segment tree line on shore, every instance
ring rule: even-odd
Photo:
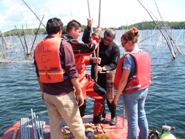
[[[152,21],[147,21],[143,22],[137,23],[127,26],[122,26],[117,29],[125,29],[129,28],[133,26],[137,27],[139,30],[143,30],[150,29],[148,30],[153,29],[159,29],[157,28],[161,27],[159,28],[164,27],[171,29],[185,29],[185,21],[180,22],[176,22],[162,21],[154,21],[156,22]],[[157,26],[156,24],[157,22]]]
[[[118,30],[127,29],[133,26],[137,27],[140,30],[144,30],[148,29],[146,30],[158,29],[160,24],[160,28],[163,27],[165,27],[171,29],[185,29],[185,21],[179,22],[160,21],[157,21],[158,26],[156,26],[156,23],[152,21],[143,21],[145,22],[141,22],[126,26],[121,26],[117,28],[114,29]],[[14,29],[7,31],[3,33],[4,36],[10,36],[19,35],[21,36],[25,34],[29,34],[32,35],[37,33],[40,34],[46,34],[46,32],[45,28],[39,28],[39,31],[38,28],[33,28],[35,29]],[[87,26],[83,25],[82,27],[83,29]],[[64,31],[66,27],[67,26],[64,26]],[[0,33],[1,35],[2,33],[0,31]]]

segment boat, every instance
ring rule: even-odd
[[[20,121],[15,122],[11,127],[4,132],[2,136],[0,136],[0,139],[50,139],[50,127],[49,120],[40,120],[39,116],[31,109],[31,118],[25,117],[21,118]],[[85,132],[87,139],[127,139],[127,120],[125,116],[123,115],[118,115],[117,118],[117,124],[115,125],[111,125],[108,123],[102,124],[104,123],[93,124],[93,116],[91,113],[90,115],[86,115],[82,117],[85,128]],[[175,129],[175,127],[166,125],[163,125],[161,128],[162,131],[160,132],[157,130],[150,130],[148,139],[178,139],[170,132]],[[74,139],[74,137],[68,126],[66,124],[64,120],[62,118],[61,123],[61,130],[63,134],[63,139]],[[107,119],[111,119],[111,115],[107,113],[106,118]]]
[[[32,115],[31,121],[29,118],[21,118],[21,120],[14,123],[10,128],[6,130],[0,138],[1,139],[50,139],[50,126],[48,121],[40,121],[37,116],[33,116],[36,114],[32,114]],[[86,133],[87,139],[126,139],[127,137],[127,123],[126,119],[121,116],[117,116],[117,121],[118,121],[116,125],[102,124],[103,123],[94,124],[92,123],[93,115],[86,115],[83,117],[83,121],[86,129]],[[74,138],[71,132],[68,127],[62,119],[61,122],[61,130],[64,136],[64,139],[74,139]],[[105,117],[110,120],[110,114],[109,114]]]

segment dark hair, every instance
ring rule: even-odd
[[[127,32],[126,32],[122,35],[121,39],[124,40],[129,41],[129,40],[134,42],[135,43],[138,41],[139,33],[138,29],[135,27],[130,28]]]
[[[46,30],[48,34],[55,34],[63,30],[63,25],[62,21],[58,18],[53,18],[49,19],[46,26]]]
[[[77,29],[81,28],[81,24],[77,21],[75,20],[71,20],[67,25],[66,32],[68,32],[73,28]]]
[[[104,33],[104,38],[106,36],[110,37],[114,39],[116,35],[116,31],[110,28],[106,29]]]

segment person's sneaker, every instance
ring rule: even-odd
[[[110,121],[110,120],[102,117],[100,121],[100,122],[104,124],[108,124]]]
[[[96,124],[101,123],[106,124],[110,122],[108,119],[102,117],[96,116],[93,118],[93,123]]]
[[[112,118],[111,119],[109,123],[111,124],[109,125],[116,125],[117,123],[117,117],[116,116]]]

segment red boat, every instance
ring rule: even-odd
[[[126,119],[123,119],[123,116],[117,116],[117,124],[114,126],[112,126],[108,124],[96,124],[96,125],[92,123],[92,115],[87,115],[83,117],[83,119],[86,129],[86,133],[89,132],[93,137],[93,139],[126,139],[127,137],[127,123]],[[44,124],[44,126],[42,126],[42,131],[40,130],[39,132],[41,133],[36,132],[36,129],[35,129],[33,124],[31,124],[21,123],[21,121],[18,121],[3,134],[0,138],[1,139],[50,139],[50,128],[49,124]],[[64,137],[64,139],[74,139],[73,135],[72,134],[67,126],[63,126],[62,130]],[[110,115],[107,115],[107,118],[110,118]],[[26,129],[23,128],[27,127],[26,128]],[[41,134],[42,132],[42,136]]]

